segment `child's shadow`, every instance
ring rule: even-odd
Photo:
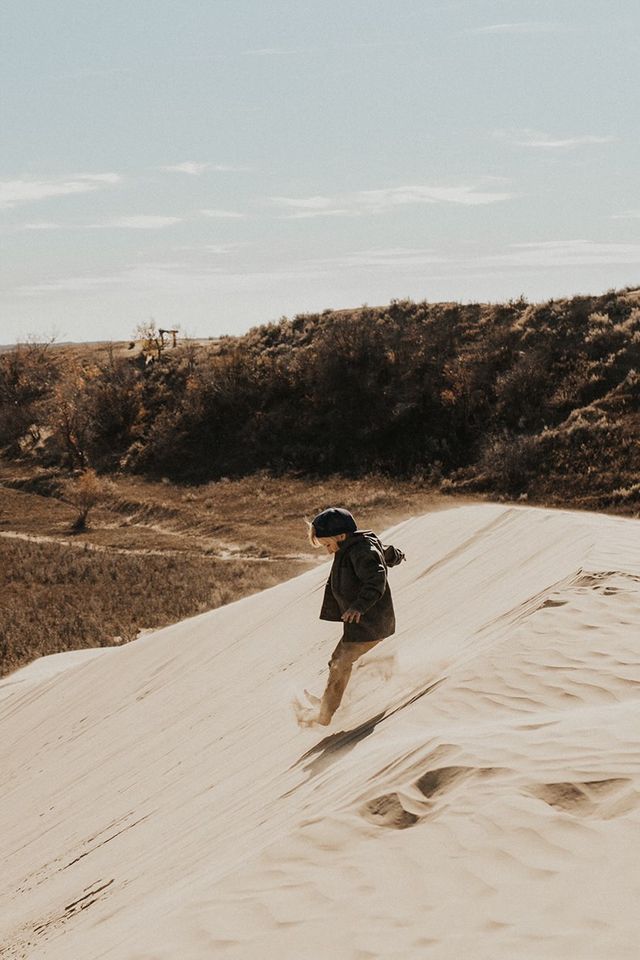
[[[378,724],[387,715],[384,710],[375,716],[360,724],[351,730],[343,731],[328,735],[303,754],[293,766],[297,766],[312,757],[316,757],[304,765],[304,769],[310,773],[309,780],[320,773],[336,759],[338,755],[348,752],[358,743],[370,735]]]
[[[326,736],[302,755],[293,765],[291,770],[300,764],[304,764],[304,769],[310,773],[309,780],[318,775],[340,756],[347,752],[371,734],[382,720],[387,719],[433,691],[442,684],[447,677],[441,677],[411,695],[407,699],[390,710],[383,710],[350,730],[337,732]]]

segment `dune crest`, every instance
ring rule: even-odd
[[[0,822],[0,957],[4,960],[204,960],[208,958],[432,958],[438,960],[630,959],[638,955],[640,881],[636,840],[640,823],[640,523],[598,515],[492,505],[456,508],[407,521],[391,533],[409,561],[390,573],[399,631],[360,663],[330,728],[299,729],[290,706],[294,694],[320,693],[336,629],[316,619],[328,564],[268,591],[151,634],[56,674],[0,684]]]

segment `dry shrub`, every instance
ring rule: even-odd
[[[42,343],[32,340],[18,345],[0,353],[0,444],[8,453],[20,455],[25,447],[39,442],[41,430],[46,426],[49,415],[49,402],[60,371],[59,365],[51,348],[51,342]]]
[[[626,438],[637,439],[630,416],[637,413],[638,389],[629,376],[640,369],[640,290],[625,290],[529,305],[522,298],[506,304],[438,304],[395,301],[388,306],[310,314],[256,328],[239,338],[224,337],[207,349],[185,348],[165,350],[162,337],[152,322],[141,331],[144,352],[67,366],[48,408],[46,451],[48,464],[83,469],[90,463],[102,472],[117,470],[191,483],[253,475],[257,470],[322,478],[339,473],[356,478],[378,472],[395,477],[475,477],[476,484],[495,476],[494,492],[521,491],[533,473],[540,490],[557,474],[566,455],[587,448],[597,471],[599,450],[607,454],[601,491],[611,494],[610,473],[627,470]],[[596,403],[608,412],[610,427],[595,430],[583,440],[562,427],[572,412]],[[0,389],[0,442],[4,430],[15,454],[16,434],[27,427],[15,418]],[[17,380],[10,368],[2,381],[14,397]],[[580,490],[575,470],[567,476],[573,496]],[[582,494],[592,496],[591,477],[583,481]],[[614,432],[621,456],[614,465]]]
[[[72,532],[79,533],[85,531],[88,527],[88,517],[91,510],[101,502],[105,493],[105,486],[94,470],[89,468],[85,470],[80,474],[66,483],[64,491],[65,499],[77,509],[77,515],[72,525]]]
[[[529,485],[538,472],[543,448],[543,442],[540,436],[512,436],[506,435],[501,437],[492,437],[485,446],[479,461],[479,473],[484,485],[510,495],[519,495],[528,491]]]

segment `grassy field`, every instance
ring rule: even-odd
[[[461,502],[414,483],[374,477],[355,481],[337,477],[316,483],[294,478],[274,478],[262,475],[187,488],[127,478],[116,478],[107,486],[101,505],[90,514],[88,531],[77,535],[70,533],[77,510],[54,495],[34,494],[33,489],[55,488],[47,477],[13,465],[0,467],[0,675],[5,675],[40,656],[62,651],[123,643],[134,639],[140,630],[157,628],[259,591],[291,577],[323,559],[308,545],[304,520],[329,505],[346,505],[353,511],[361,527],[380,530],[408,517]]]

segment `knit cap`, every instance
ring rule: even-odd
[[[343,508],[332,507],[323,511],[315,517],[312,523],[316,536],[320,538],[337,536],[343,533],[354,533],[357,529],[357,525],[354,518],[350,512]]]

